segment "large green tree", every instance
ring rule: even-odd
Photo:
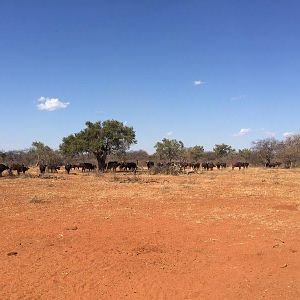
[[[97,161],[99,170],[104,170],[105,162],[108,155],[113,154],[120,151],[124,151],[128,150],[131,144],[136,143],[135,132],[132,127],[125,126],[123,123],[116,120],[107,120],[102,122],[100,121],[94,123],[90,122],[86,122],[86,128],[77,133],[68,136],[64,138],[62,143],[60,146],[60,150],[67,155],[74,155],[82,153],[90,153],[94,155]]]
[[[217,157],[223,157],[227,155],[231,154],[235,152],[235,149],[234,149],[229,145],[222,143],[224,144],[216,144],[213,149],[213,150],[215,153]]]
[[[172,140],[164,138],[161,142],[157,142],[155,146],[154,147],[156,150],[156,155],[162,160],[167,160],[171,162],[173,160],[182,158],[184,151],[184,145],[182,141],[177,141],[176,139],[172,139]]]

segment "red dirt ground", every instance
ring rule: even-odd
[[[69,176],[61,173],[38,178],[35,169],[27,176],[10,178],[4,175],[0,182],[0,299],[300,299],[300,170],[274,170],[250,169],[245,171],[227,170],[180,176],[140,175],[136,176],[120,174],[99,176],[77,173]]]

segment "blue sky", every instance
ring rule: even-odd
[[[125,122],[136,130],[138,142],[132,149],[144,149],[151,153],[155,143],[165,137],[182,140],[186,146],[203,145],[207,151],[217,143],[227,143],[236,148],[250,147],[251,141],[270,136],[282,139],[284,133],[299,132],[300,98],[300,1],[266,0],[249,1],[243,0],[180,0],[130,0],[102,1],[74,0],[28,1],[1,0],[0,5],[0,92],[1,115],[0,149],[25,149],[35,140],[41,141],[56,149],[64,137],[82,129],[86,121],[116,119]]]

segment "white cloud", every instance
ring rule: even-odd
[[[239,101],[244,99],[248,96],[246,95],[241,95],[237,96],[231,97],[231,101]]]
[[[289,137],[295,134],[294,132],[284,132],[283,135],[284,139],[285,138]]]
[[[251,128],[243,128],[237,133],[233,135],[238,137],[240,136],[244,136],[250,133],[252,130]]]
[[[205,82],[201,80],[195,80],[194,83],[194,85],[199,86],[204,84]]]
[[[58,109],[66,108],[70,103],[68,102],[61,102],[59,98],[41,97],[38,100],[37,108],[40,110],[53,111],[57,110]]]
[[[165,134],[168,136],[169,136],[173,135],[173,131],[170,131]]]

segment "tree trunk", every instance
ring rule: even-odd
[[[105,168],[106,155],[105,157],[105,155],[96,155],[97,162],[98,166],[96,167],[98,167],[98,171],[104,172]]]

